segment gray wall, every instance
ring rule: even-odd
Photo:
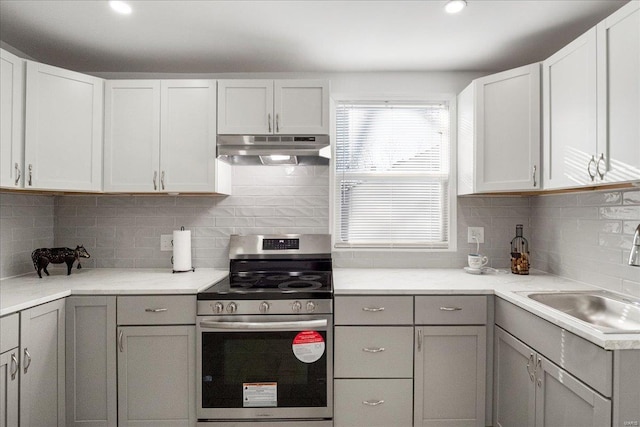
[[[51,247],[54,243],[54,196],[31,195],[14,193],[0,193],[0,277],[9,277],[34,271],[30,255],[34,249],[42,247]]]

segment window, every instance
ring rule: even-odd
[[[452,249],[451,202],[456,200],[450,193],[450,155],[449,108],[447,103],[338,102],[336,112],[335,207],[335,246],[346,248],[399,248]]]

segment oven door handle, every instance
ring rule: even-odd
[[[250,331],[254,330],[258,331],[265,330],[294,330],[321,329],[326,328],[328,324],[327,319],[317,319],[319,320],[295,321],[263,322],[236,322],[214,321],[200,321],[200,327],[203,328],[211,329],[234,330]]]

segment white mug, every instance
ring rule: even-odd
[[[469,254],[468,257],[468,264],[470,268],[475,269],[479,269],[488,263],[488,258],[485,256],[478,254]]]

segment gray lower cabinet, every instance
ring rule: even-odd
[[[195,295],[158,295],[154,296],[120,296],[117,301],[118,344],[117,357],[118,379],[118,426],[155,427],[190,427],[196,425],[195,408],[195,325],[196,299]]]
[[[508,333],[496,326],[495,331],[495,351],[494,390],[496,426],[502,427],[517,426],[543,427],[548,426],[573,426],[598,427],[611,425],[611,415],[612,409],[611,400],[604,397]]]
[[[117,427],[116,327],[116,296],[82,296],[80,297],[70,297],[66,299],[66,409],[67,427]]]
[[[486,328],[482,326],[429,326],[416,328],[415,364],[414,381],[414,417],[416,426],[461,427],[484,426],[485,420],[486,335]]]
[[[20,312],[20,340],[21,356],[20,379],[20,427],[49,427],[65,425],[65,299],[60,299]]]
[[[13,427],[18,425],[19,405],[19,314],[13,314],[0,318],[0,427]]]

